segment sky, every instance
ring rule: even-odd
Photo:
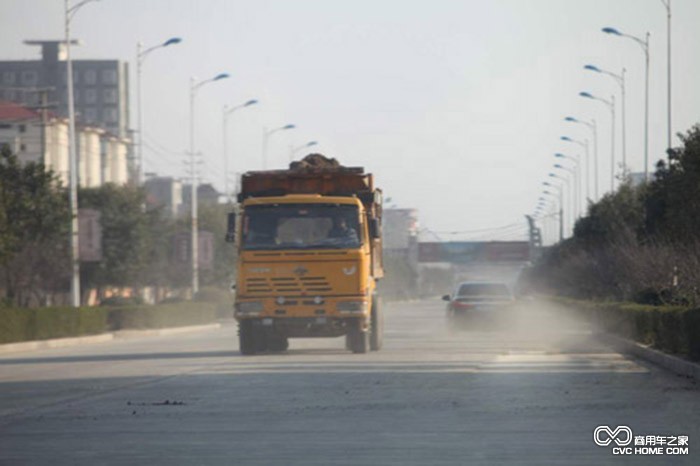
[[[268,168],[285,168],[291,150],[317,140],[314,150],[350,166],[362,166],[374,174],[391,206],[418,209],[421,226],[430,237],[451,240],[525,239],[525,215],[533,212],[551,171],[567,178],[568,172],[552,168],[555,152],[581,158],[582,186],[586,186],[585,154],[580,146],[559,140],[562,135],[578,140],[593,139],[586,126],[563,122],[565,116],[597,121],[598,132],[599,195],[610,189],[611,115],[607,105],[577,96],[582,91],[618,102],[615,152],[619,163],[621,155],[620,91],[613,78],[582,69],[587,63],[617,73],[626,68],[626,118],[627,164],[632,172],[643,171],[644,113],[644,52],[634,41],[600,32],[606,25],[641,38],[650,31],[649,166],[664,156],[667,143],[666,10],[661,0],[105,0],[84,5],[72,20],[73,36],[83,43],[72,52],[75,59],[120,59],[130,62],[131,126],[135,128],[135,58],[137,41],[148,47],[178,36],[182,43],[154,51],[143,64],[145,170],[162,176],[185,177],[188,146],[190,77],[204,80],[226,71],[232,77],[200,87],[196,100],[195,147],[202,155],[202,179],[224,190],[223,109],[256,98],[260,103],[232,113],[227,124],[229,175],[262,168],[262,131],[293,123],[297,128],[272,134],[268,141]],[[672,0],[672,142],[700,121],[700,28],[700,1]],[[1,59],[39,59],[39,48],[23,45],[23,39],[63,39],[63,0],[0,0]],[[550,242],[555,234],[551,221],[541,224]],[[589,152],[589,192],[593,185],[593,150]]]

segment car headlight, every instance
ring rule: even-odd
[[[263,311],[263,303],[260,301],[249,301],[247,302],[242,302],[236,303],[236,311],[241,314],[258,314]]]
[[[343,313],[352,313],[363,314],[367,312],[368,307],[368,303],[365,301],[342,301],[337,303],[337,311]]]

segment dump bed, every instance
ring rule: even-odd
[[[242,179],[241,200],[250,197],[265,197],[292,194],[313,194],[326,195],[355,196],[365,195],[373,192],[373,175],[363,173],[363,169],[359,167],[340,170],[311,172],[301,172],[289,170],[263,171],[254,171],[243,174]]]

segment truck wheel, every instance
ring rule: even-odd
[[[267,345],[268,349],[273,352],[283,352],[287,350],[289,346],[289,342],[287,337],[281,336],[272,336],[268,338]]]
[[[383,344],[383,331],[384,329],[383,314],[381,310],[378,298],[374,297],[372,301],[371,323],[370,340],[370,349],[373,351],[377,351],[381,349]]]
[[[253,322],[249,320],[244,320],[239,323],[239,348],[242,355],[252,355],[257,352],[259,343],[256,338],[257,335],[253,326]]]
[[[370,340],[371,328],[366,331],[362,329],[361,322],[358,320],[352,327],[347,337],[351,352],[360,354],[369,352],[370,346]]]

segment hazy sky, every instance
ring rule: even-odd
[[[183,37],[183,43],[153,53],[144,64],[145,150],[146,170],[177,177],[185,176],[184,153],[188,146],[188,92],[190,75],[205,79],[225,70],[233,77],[201,88],[197,98],[197,149],[204,153],[203,178],[223,188],[222,108],[256,98],[261,104],[238,111],[229,119],[230,171],[261,169],[262,128],[294,123],[298,129],[273,134],[269,147],[269,167],[282,167],[288,162],[289,148],[316,139],[319,153],[338,158],[343,164],[365,166],[397,206],[418,208],[422,225],[434,231],[472,232],[459,235],[440,235],[445,239],[519,239],[524,232],[524,215],[533,211],[556,153],[580,154],[579,147],[558,140],[563,134],[580,140],[589,136],[585,127],[562,122],[567,114],[599,122],[600,187],[609,187],[610,113],[603,104],[577,96],[582,89],[606,98],[620,93],[613,79],[582,70],[587,62],[617,72],[627,68],[627,160],[633,171],[643,171],[643,109],[644,61],[642,49],[631,40],[602,34],[600,27],[611,26],[640,37],[651,31],[650,149],[651,161],[663,156],[666,144],[666,11],[661,0],[225,0],[103,0],[83,7],[73,21],[74,36],[84,41],[73,53],[77,59],[119,58],[133,63],[137,40],[152,46],[173,36]],[[673,132],[684,132],[700,120],[700,29],[700,0],[673,0]],[[38,59],[38,49],[21,44],[24,39],[62,39],[63,30],[63,0],[0,0],[1,59]],[[131,94],[135,97],[135,66],[131,66]],[[481,230],[515,224],[519,225],[492,233]]]

